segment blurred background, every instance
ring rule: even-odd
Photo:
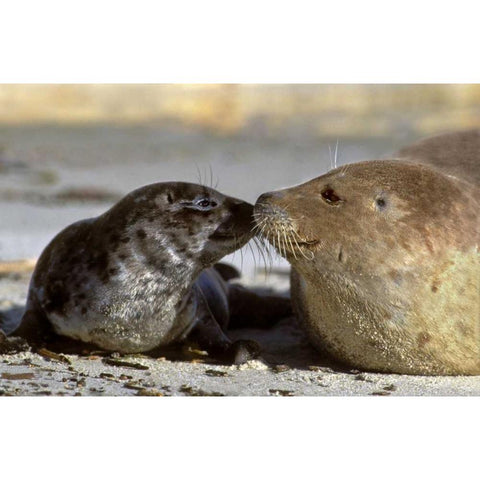
[[[400,147],[423,137],[448,131],[480,127],[480,85],[284,85],[217,84],[203,85],[93,85],[0,85],[0,261],[37,257],[53,236],[65,226],[77,220],[100,214],[130,190],[152,182],[173,180],[208,183],[223,192],[253,202],[263,192],[296,184],[326,172],[332,166],[337,148],[337,165],[368,159],[386,157]],[[247,248],[243,256],[243,273],[255,276],[253,257]],[[228,259],[241,267],[242,254]],[[277,261],[275,266],[284,267],[285,263]]]

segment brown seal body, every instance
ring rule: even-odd
[[[480,188],[480,148],[473,148],[469,141],[479,147],[477,131],[433,138],[403,150],[396,160],[375,160],[344,166],[296,187],[262,195],[254,206],[258,229],[292,265],[292,299],[296,313],[306,328],[313,343],[349,365],[369,370],[413,374],[447,375],[480,374]],[[449,159],[443,158],[438,168],[433,166],[440,152],[448,148],[453,152]]]
[[[36,341],[52,333],[98,346],[103,349],[128,353],[145,351],[179,341],[192,334],[206,349],[228,350],[232,344],[224,332],[236,308],[230,301],[231,297],[242,303],[257,299],[256,295],[227,283],[213,266],[224,256],[243,246],[251,237],[253,206],[201,185],[177,182],[150,184],[132,192],[101,216],[72,224],[57,235],[41,254],[31,280],[26,310],[19,328],[12,334]]]

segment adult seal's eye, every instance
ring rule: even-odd
[[[327,203],[332,205],[336,205],[341,204],[342,200],[330,186],[326,186],[322,191],[321,193],[323,200]]]

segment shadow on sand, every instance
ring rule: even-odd
[[[261,359],[271,366],[280,365],[303,370],[318,368],[328,368],[338,372],[347,372],[352,369],[336,363],[325,355],[315,350],[308,341],[304,333],[297,324],[295,318],[291,317],[281,320],[271,328],[265,329],[250,328],[230,330],[227,335],[233,340],[245,339],[257,341],[261,348]],[[187,340],[185,343],[158,348],[152,351],[138,355],[153,358],[163,357],[169,361],[190,362],[198,362],[215,365],[226,363],[212,357]],[[124,355],[115,352],[109,352],[100,350],[94,345],[81,342],[61,337],[57,337],[46,345],[42,352],[51,352],[57,354],[69,354],[83,356],[89,356],[93,355],[112,358],[120,360]],[[24,311],[24,307],[15,306],[0,313],[0,325],[7,335],[14,331],[20,321]],[[15,341],[17,337],[13,335],[7,339],[0,339],[0,353],[14,353],[32,348],[27,344],[21,341]],[[131,358],[137,356],[129,354],[124,356]]]

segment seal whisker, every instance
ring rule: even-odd
[[[283,236],[283,230],[279,228],[277,231],[277,235],[279,244],[279,253],[280,257],[284,257],[283,248],[283,239],[282,234]]]
[[[269,254],[270,253],[266,248],[263,242],[259,239],[255,237],[254,238],[254,242],[256,246],[259,253],[263,259],[265,270],[265,275],[267,275],[267,267],[268,265],[271,271],[272,264],[271,261],[271,258]],[[269,259],[267,262],[267,258]]]
[[[256,240],[259,247],[259,251],[263,253],[267,256],[269,262],[265,262],[270,266],[270,270],[273,266],[273,259],[271,251],[271,247],[269,243],[266,241],[264,237],[256,237]]]
[[[281,234],[280,230],[277,230],[277,237],[278,241],[279,255],[281,257],[283,256],[282,251]]]
[[[332,153],[331,148],[329,143],[328,146],[329,152],[330,168],[327,170],[329,171],[333,169]]]
[[[308,256],[305,254],[304,247],[298,244],[297,238],[303,243],[305,243],[303,239],[300,236],[295,230],[292,230],[293,234],[293,238],[299,250],[303,257],[307,260],[312,260],[313,258],[313,252],[311,252],[307,250],[311,255],[312,256]]]
[[[287,242],[287,236],[286,229],[284,229],[283,231],[283,235],[284,253],[284,257],[286,260],[287,256],[287,251],[288,247]]]
[[[335,146],[334,161],[334,167],[336,170],[337,166],[337,156],[338,152],[339,140],[337,136],[336,148]]]
[[[344,177],[347,173],[350,166],[350,164],[346,164],[342,166],[339,175],[340,177]]]
[[[297,259],[296,253],[291,240],[291,235],[288,236],[288,242],[289,240],[290,247],[295,259]]]
[[[244,259],[243,252],[243,247],[239,249],[240,254],[241,258],[241,273],[243,273],[243,263]],[[235,243],[237,243],[237,238],[235,235]]]
[[[211,164],[210,163],[208,164],[210,176],[210,185],[209,183],[210,188],[213,188],[213,172]]]
[[[198,182],[199,185],[204,186],[202,179],[201,171],[199,166],[196,162],[195,164],[197,172],[197,176]]]
[[[257,269],[257,265],[255,253],[252,246],[251,242],[249,241],[247,244],[248,248],[249,248],[253,258],[254,264],[254,271],[258,270]]]

